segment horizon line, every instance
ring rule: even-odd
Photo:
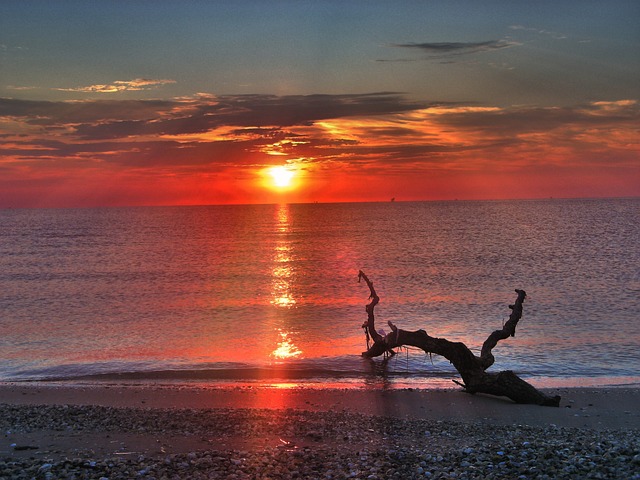
[[[339,201],[280,202],[260,203],[222,203],[200,204],[155,204],[105,205],[45,206],[0,206],[0,211],[9,210],[67,209],[85,209],[152,208],[193,207],[222,207],[255,206],[296,205],[330,205],[402,203],[456,203],[487,202],[520,202],[545,201],[590,200],[629,200],[640,199],[640,195],[628,196],[560,197],[551,196],[543,197],[464,199],[445,199],[399,200],[395,197],[387,200]]]

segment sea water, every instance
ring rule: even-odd
[[[497,344],[493,370],[511,369],[538,386],[639,384],[640,199],[554,200],[520,201],[391,202],[378,203],[0,210],[0,381],[48,380],[143,381],[212,384],[259,384],[367,387],[415,386],[423,388],[449,386],[457,374],[447,360],[413,349],[401,349],[389,361],[362,359],[367,343],[362,329],[369,292],[365,284],[357,281],[360,268],[368,274],[382,300],[376,309],[377,328],[385,328],[388,320],[407,330],[425,329],[430,335],[465,342],[476,354],[486,337],[507,319],[518,288],[528,293],[516,336]]]

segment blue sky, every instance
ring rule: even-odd
[[[513,2],[309,2],[281,1],[197,2],[135,1],[131,2],[5,1],[1,5],[3,58],[2,95],[20,96],[12,87],[39,87],[29,97],[50,98],[73,98],[53,88],[72,88],[131,78],[171,79],[176,83],[145,93],[149,96],[191,95],[197,92],[224,94],[252,93],[295,94],[399,91],[431,100],[553,104],[593,100],[598,96],[625,97],[637,92],[640,69],[640,2],[629,2]],[[463,50],[441,54],[397,45],[432,43],[470,43],[502,40],[506,48],[468,54]]]

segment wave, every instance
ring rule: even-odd
[[[419,365],[409,365],[398,362],[374,362],[357,358],[345,357],[256,365],[230,362],[193,364],[140,362],[112,362],[57,365],[7,371],[0,373],[0,380],[9,381],[74,381],[78,380],[103,381],[130,381],[134,380],[155,381],[266,381],[302,380],[319,382],[328,381],[360,381],[372,378],[403,379],[438,378],[450,378],[458,376],[451,366],[438,365],[426,367]]]
[[[162,364],[147,362],[110,362],[91,364],[78,364],[60,365],[16,371],[0,375],[0,381],[21,382],[96,383],[119,384],[164,384],[213,387],[217,385],[232,386],[254,385],[259,386],[334,388],[409,388],[432,389],[457,388],[452,381],[460,378],[457,372],[445,361],[434,361],[433,365],[420,362],[390,361],[372,361],[354,357],[343,357],[260,365],[236,363],[182,364]],[[539,388],[551,388],[596,386],[640,386],[640,377],[633,375],[616,375],[611,372],[588,376],[539,370],[539,371],[516,372]]]

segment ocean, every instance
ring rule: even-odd
[[[35,381],[251,385],[359,388],[450,388],[457,374],[447,360],[413,349],[402,349],[388,361],[363,359],[360,354],[366,347],[362,325],[369,293],[365,284],[357,281],[360,268],[372,279],[382,300],[375,311],[379,326],[390,320],[405,330],[425,329],[430,335],[464,342],[477,353],[486,337],[507,319],[518,288],[528,293],[516,336],[497,344],[492,372],[510,368],[538,387],[640,385],[640,220],[640,198],[630,199],[557,199],[518,201],[477,201],[59,209],[0,209],[0,382]]]

